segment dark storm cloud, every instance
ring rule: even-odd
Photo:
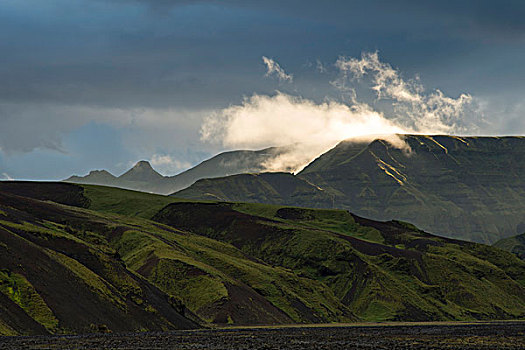
[[[371,1],[355,1],[341,0],[321,1],[315,0],[311,1],[299,0],[278,1],[202,0],[183,1],[175,0],[116,0],[143,3],[147,4],[153,9],[164,9],[198,3],[212,5],[228,6],[258,10],[275,11],[298,17],[304,16],[320,20],[324,20],[341,25],[351,26],[349,19],[362,19],[358,22],[369,21],[370,17],[362,18],[362,14],[374,15],[374,11],[378,17],[390,17],[394,18],[402,14],[412,14],[425,17],[433,22],[437,19],[456,25],[462,23],[461,27],[472,26],[483,32],[494,31],[494,34],[502,34],[506,39],[508,34],[524,35],[525,29],[525,23],[522,18],[525,13],[525,3],[520,0],[506,0],[498,1],[496,6],[494,0],[447,0],[439,1],[405,0],[391,1],[387,0]],[[442,18],[437,18],[437,14]]]
[[[4,155],[50,148],[66,155],[70,152],[64,138],[80,129],[93,139],[107,137],[96,129],[81,129],[90,122],[112,125],[127,149],[132,143],[138,147],[134,154],[171,154],[187,144],[202,154],[197,138],[204,113],[238,103],[253,93],[268,94],[278,90],[318,101],[335,94],[330,82],[336,73],[333,64],[340,55],[358,57],[364,51],[379,51],[382,58],[410,77],[419,75],[426,86],[438,88],[452,96],[468,92],[487,101],[487,111],[498,121],[498,133],[525,132],[521,116],[524,107],[519,102],[524,93],[525,70],[521,67],[525,57],[525,1],[351,1],[269,0],[265,1],[85,0],[1,0],[0,5],[0,147]],[[265,75],[266,67],[260,59],[264,56],[275,59],[286,72],[293,75],[293,83],[284,84]],[[327,71],[321,75],[315,68],[319,61]],[[2,167],[17,163],[4,157]],[[91,162],[97,157],[83,156]]]
[[[341,54],[357,56],[363,50],[378,50],[401,66],[405,65],[415,70],[426,64],[449,57],[461,56],[479,50],[478,41],[519,39],[523,33],[523,2],[503,1],[496,6],[491,1],[375,1],[237,1],[101,0],[95,1],[47,1],[48,6],[40,4],[34,11],[7,10],[0,17],[0,49],[4,54],[0,58],[0,99],[15,102],[36,101],[112,106],[163,106],[182,105],[188,107],[225,105],[239,100],[240,96],[254,90],[271,91],[275,86],[260,78],[265,69],[259,61],[262,55],[277,55],[292,71],[317,58],[332,60]]]

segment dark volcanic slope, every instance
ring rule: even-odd
[[[331,197],[331,200],[308,199],[307,193],[295,192],[294,197],[302,197],[301,205],[311,207],[338,208],[347,209],[357,214],[378,220],[398,219],[410,222],[430,232],[451,237],[481,242],[491,243],[505,237],[522,233],[525,229],[525,139],[520,137],[468,137],[404,135],[408,149],[399,149],[380,139],[369,143],[343,142],[311,163],[296,177],[298,183],[305,180],[322,190],[323,197]],[[209,198],[216,195],[225,200],[287,204],[296,204],[286,194],[282,194],[274,188],[247,191],[243,189],[255,187],[245,181],[241,185],[237,185],[239,178],[232,178],[199,182],[173,195],[184,198]]]
[[[127,270],[116,252],[95,243],[96,235],[92,232],[104,227],[104,223],[67,210],[60,206],[10,194],[1,190],[0,195],[0,293],[2,304],[0,311],[0,334],[34,334],[71,332],[82,333],[102,330],[123,331],[183,329],[196,327],[195,323],[183,317],[171,303],[169,297],[151,284]],[[58,184],[55,189],[69,188],[63,194],[76,192],[72,185]],[[71,234],[75,230],[84,240]],[[26,191],[25,184],[21,184],[21,192]],[[82,227],[82,231],[78,233],[78,227]]]

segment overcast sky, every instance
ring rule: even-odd
[[[54,0],[1,0],[0,5],[0,178],[35,179],[62,179],[74,174],[85,175],[90,169],[106,169],[118,175],[140,159],[151,160],[162,174],[175,174],[228,147],[224,144],[201,139],[201,127],[207,118],[254,95],[274,96],[277,91],[318,103],[341,99],[341,91],[333,86],[339,73],[334,64],[341,57],[360,57],[363,52],[377,52],[382,61],[394,67],[405,80],[416,79],[430,92],[438,89],[452,98],[469,93],[477,105],[463,117],[475,120],[477,112],[483,120],[471,133],[493,135],[525,135],[525,1],[307,1],[284,1]],[[281,71],[268,71],[268,62],[276,63]]]

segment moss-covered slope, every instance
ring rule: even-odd
[[[53,332],[85,332],[95,330],[113,330],[167,329],[192,326],[191,322],[181,317],[180,313],[203,324],[235,325],[399,320],[461,320],[525,318],[525,263],[510,253],[489,246],[433,236],[401,221],[381,222],[364,219],[341,210],[319,210],[257,204],[181,201],[174,198],[103,187],[45,183],[11,183],[0,188],[0,297],[11,302],[0,310],[0,330],[1,334]],[[56,203],[74,195],[76,202],[68,201],[71,206]]]
[[[182,316],[180,305],[171,301],[168,295],[138,275],[127,269],[118,253],[105,242],[104,235],[118,229],[101,220],[95,220],[86,214],[69,210],[64,206],[12,195],[0,191],[0,291],[2,303],[0,309],[0,331],[4,334],[81,333],[103,331],[121,331],[164,330],[197,327],[195,323]]]
[[[508,253],[483,245],[451,240],[427,234],[410,225],[397,222],[382,223],[357,217],[343,211],[306,209],[272,206],[229,204],[172,203],[152,219],[177,227],[194,232],[219,241],[230,243],[245,253],[271,264],[290,269],[299,275],[325,284],[343,304],[362,319],[371,321],[398,320],[457,320],[525,317],[525,264]]]

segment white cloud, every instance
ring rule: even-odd
[[[0,179],[4,180],[8,180],[10,181],[15,179],[13,178],[8,174],[5,172],[4,172],[0,175],[2,175],[2,178]]]
[[[401,78],[399,72],[386,63],[380,61],[377,53],[364,53],[361,59],[339,57],[335,65],[341,72],[341,76],[332,84],[351,94],[349,104],[332,100],[322,103],[317,103],[308,99],[279,92],[272,96],[255,94],[238,105],[234,105],[212,114],[207,118],[201,128],[201,140],[223,144],[224,147],[258,149],[273,146],[289,146],[287,151],[266,164],[268,171],[298,171],[315,158],[345,139],[354,138],[371,140],[380,136],[400,148],[405,146],[395,134],[414,133],[451,133],[461,131],[458,121],[472,101],[471,95],[463,94],[456,99],[445,96],[439,89],[425,95],[422,85],[415,80],[407,81]],[[348,85],[355,79],[370,75],[372,82],[371,89],[377,94],[377,98],[389,101],[394,113],[388,114],[373,109],[370,105],[358,101],[353,87]]]
[[[293,80],[293,75],[289,74],[286,73],[275,60],[269,58],[262,55],[262,59],[264,63],[267,67],[267,71],[266,76],[270,76],[275,75],[279,80],[280,81],[287,81],[292,82]]]
[[[317,104],[310,100],[281,93],[272,96],[260,95],[256,94],[249,98],[245,99],[241,105],[231,106],[211,116],[206,120],[201,129],[202,139],[206,141],[219,142],[227,147],[256,149],[272,146],[282,146],[293,145],[288,153],[281,155],[273,162],[267,164],[268,170],[274,171],[291,169],[296,171],[321,154],[342,140],[353,137],[361,137],[372,134],[390,134],[413,132],[387,119],[380,113],[363,104],[350,106],[334,101]]]
[[[472,96],[468,94],[461,94],[456,98],[447,97],[439,90],[435,90],[425,95],[424,87],[419,83],[419,79],[406,80],[401,77],[399,72],[389,64],[380,61],[378,53],[363,53],[361,59],[340,57],[335,64],[342,74],[333,84],[345,90],[349,81],[369,76],[372,82],[371,88],[375,93],[378,100],[387,100],[391,102],[395,112],[394,118],[404,125],[408,125],[418,132],[449,133],[458,133],[466,130],[465,119],[461,120],[466,110],[472,106]]]
[[[162,173],[167,173],[172,174],[177,171],[184,170],[190,168],[192,164],[186,161],[181,161],[172,157],[172,156],[165,154],[155,154],[151,157],[150,161],[153,167],[157,169]]]
[[[326,73],[327,71],[327,70],[323,63],[318,59],[316,61],[316,68],[319,73]]]

